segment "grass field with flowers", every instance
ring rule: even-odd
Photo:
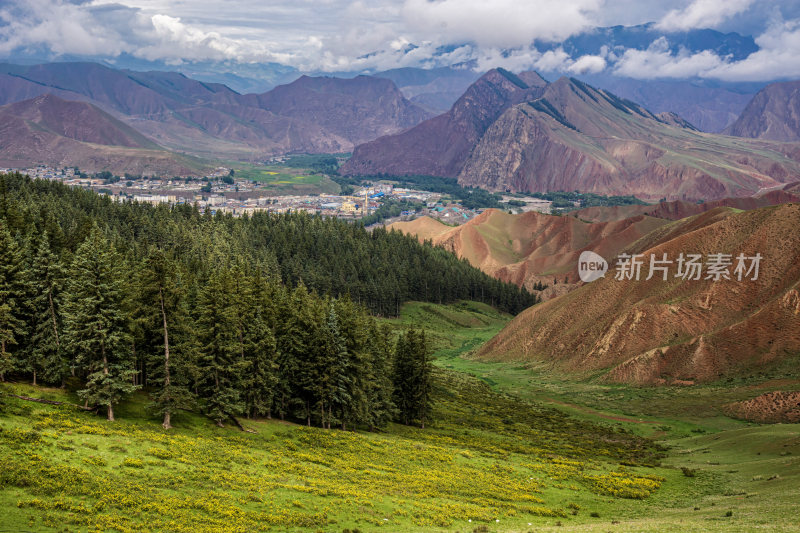
[[[400,328],[412,322],[428,327],[440,360],[436,371],[434,421],[424,430],[394,424],[377,433],[324,430],[273,420],[244,420],[244,425],[257,433],[244,433],[234,427],[218,428],[202,416],[186,413],[173,418],[174,429],[166,431],[145,411],[146,395],[140,392],[118,408],[118,421],[112,423],[73,407],[42,404],[1,395],[0,412],[0,531],[227,531],[396,532],[419,531],[504,532],[583,530],[599,531],[706,530],[746,531],[766,521],[778,530],[791,525],[790,518],[781,519],[792,500],[779,498],[774,515],[741,512],[773,494],[773,487],[790,495],[798,466],[791,455],[800,443],[790,430],[762,430],[761,441],[774,443],[775,449],[747,448],[760,462],[737,467],[742,474],[730,474],[730,464],[741,461],[731,441],[698,434],[669,442],[671,451],[610,421],[596,420],[520,398],[470,374],[446,368],[446,363],[494,334],[509,318],[477,303],[450,305],[409,304],[401,318],[390,322]],[[18,384],[2,384],[2,392],[77,403],[73,392]],[[766,479],[782,460],[787,478]],[[753,482],[753,467],[765,474]],[[717,466],[704,464],[717,456]]]

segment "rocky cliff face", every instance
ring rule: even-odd
[[[492,123],[509,107],[541,93],[543,81],[536,73],[527,74],[529,81],[538,83],[533,86],[507,71],[494,68],[469,87],[448,112],[426,121],[402,133],[377,139],[357,147],[352,157],[342,168],[342,173],[364,175],[383,173],[394,174],[423,174],[450,177],[457,177],[475,145]]]
[[[789,142],[795,142],[800,141],[800,81],[791,81],[771,84],[756,94],[735,122],[725,129],[724,133],[733,136]]]

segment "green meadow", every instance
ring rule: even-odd
[[[448,306],[407,303],[400,318],[386,321],[399,331],[411,325],[425,326],[437,356],[434,420],[425,430],[393,424],[379,432],[324,430],[278,420],[241,420],[248,433],[231,426],[220,429],[202,416],[186,413],[173,417],[174,429],[166,432],[146,410],[147,394],[139,392],[119,407],[117,423],[68,405],[52,405],[22,400],[15,395],[78,403],[73,391],[35,387],[22,383],[2,384],[0,415],[0,531],[255,531],[392,532],[421,531],[497,532],[558,531],[797,531],[800,489],[800,425],[757,425],[731,420],[712,408],[690,411],[723,391],[736,398],[757,380],[692,389],[646,389],[598,384],[589,375],[579,380],[554,374],[546,368],[480,363],[469,358],[474,350],[503,327],[510,317],[482,304],[464,302]],[[676,407],[667,409],[670,396]]]

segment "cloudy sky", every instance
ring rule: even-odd
[[[604,71],[641,78],[696,76],[733,81],[761,81],[800,75],[800,0],[524,0],[213,0],[0,0],[0,58],[13,61],[32,57],[54,59],[79,56],[112,60],[123,54],[146,60],[176,64],[200,61],[232,61],[242,63],[277,62],[303,70],[336,72],[385,69],[403,66],[436,66],[474,60],[481,69],[499,65],[516,70],[531,68],[582,73]],[[740,62],[708,51],[671,50],[667,39],[656,39],[647,49],[609,50],[598,55],[573,57],[557,48],[544,52],[531,45],[534,40],[557,42],[597,27],[653,22],[665,33],[704,28],[738,32],[755,37],[760,50]]]

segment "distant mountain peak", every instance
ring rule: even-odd
[[[736,121],[724,130],[724,134],[742,137],[755,138],[787,142],[795,142],[800,141],[800,80],[770,84],[757,93],[743,111]]]

